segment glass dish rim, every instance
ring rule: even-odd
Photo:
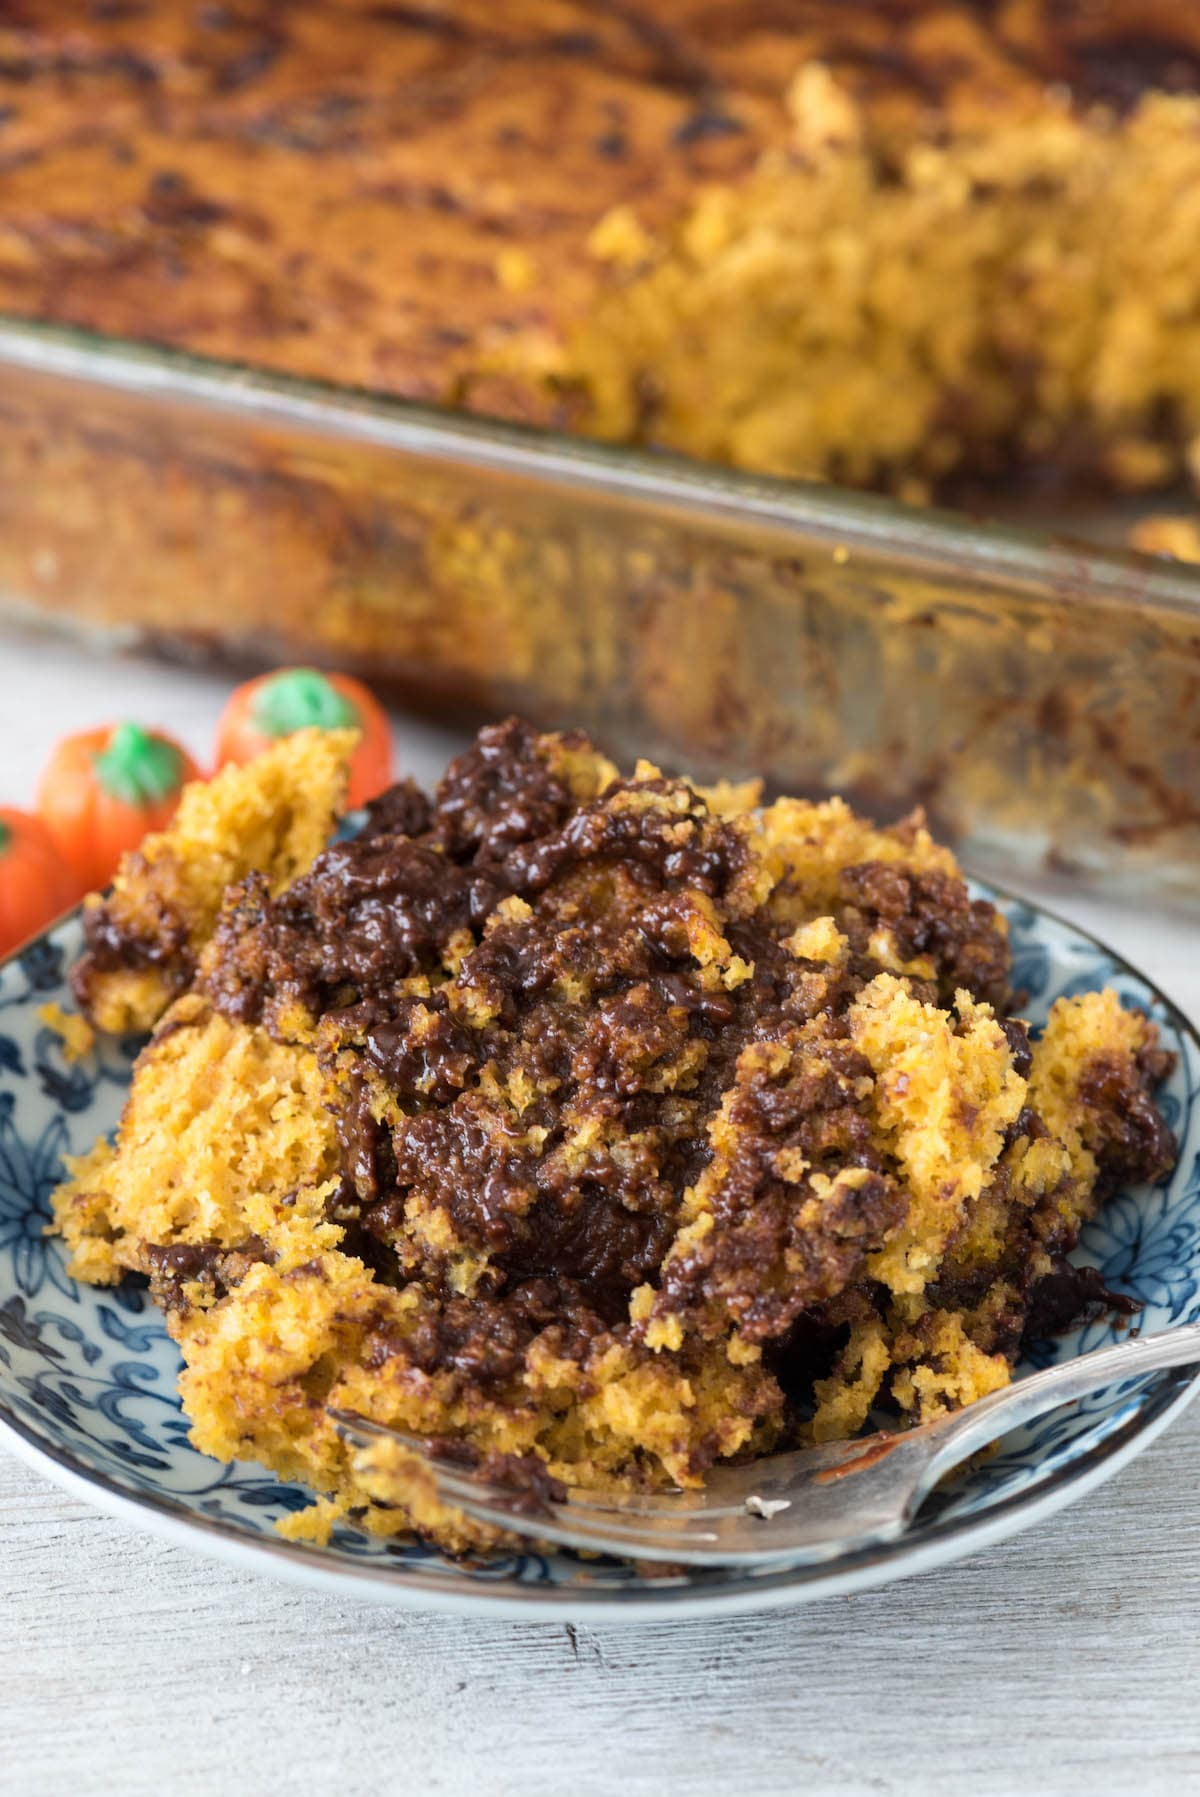
[[[395,395],[241,364],[149,342],[0,313],[0,368],[91,386],[100,391],[234,416],[244,424],[287,428],[369,446],[451,469],[494,475],[560,494],[774,538],[794,549],[798,534],[844,563],[859,555],[902,572],[951,574],[979,588],[1123,609],[1133,604],[1190,620],[1200,615],[1200,566],[1014,525],[975,521],[964,513],[910,504],[829,483],[757,475],[668,453],[618,445],[403,399]]]

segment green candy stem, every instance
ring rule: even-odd
[[[357,726],[359,719],[355,707],[318,670],[298,668],[284,671],[265,680],[254,695],[251,704],[251,720],[262,734],[272,739],[286,736],[305,727],[335,729]]]
[[[2,820],[0,820],[0,856],[6,851],[12,839],[12,831],[10,826]]]
[[[133,807],[147,807],[167,799],[178,789],[182,767],[180,754],[173,746],[132,723],[124,723],[115,727],[105,749],[96,755],[93,765],[102,790],[111,798]]]

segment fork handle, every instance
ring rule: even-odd
[[[1155,1371],[1200,1362],[1200,1323],[1192,1323],[1144,1337],[1132,1337],[1027,1376],[928,1426],[942,1438],[930,1472],[934,1477],[987,1446],[1004,1433],[1109,1384],[1121,1382]]]

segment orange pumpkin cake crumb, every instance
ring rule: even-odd
[[[188,968],[138,1063],[119,1132],[76,1163],[55,1204],[77,1276],[98,1282],[145,1274],[184,1356],[181,1392],[197,1446],[221,1458],[252,1457],[319,1493],[319,1506],[292,1527],[321,1538],[343,1516],[386,1534],[414,1529],[454,1551],[489,1544],[496,1534],[443,1505],[420,1461],[397,1446],[356,1453],[329,1418],[336,1407],[429,1440],[527,1487],[698,1485],[718,1460],[855,1432],[880,1405],[898,1418],[930,1418],[1006,1383],[1026,1332],[1059,1327],[1108,1294],[1067,1262],[1082,1223],[1115,1185],[1165,1172],[1175,1148],[1152,1097],[1169,1064],[1150,1022],[1106,992],[1060,1001],[1038,1041],[1015,1015],[1006,927],[917,818],[879,830],[837,801],[762,803],[754,785],[703,789],[644,764],[626,779],[580,735],[545,735],[515,720],[482,732],[428,799],[407,782],[375,801],[358,836],[322,849],[341,775],[299,736],[184,802],[175,829],[121,875],[120,904],[140,922],[131,960],[147,953],[164,874],[189,901]],[[123,970],[119,944],[78,986],[96,1016]]]

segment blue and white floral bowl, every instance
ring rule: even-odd
[[[1194,1395],[1196,1375],[1172,1372],[1095,1394],[1077,1408],[1012,1434],[986,1466],[956,1481],[904,1542],[820,1567],[754,1574],[735,1569],[650,1577],[625,1564],[533,1552],[455,1563],[427,1546],[388,1544],[350,1528],[339,1529],[327,1549],[284,1542],[273,1529],[275,1521],[309,1499],[253,1464],[223,1466],[192,1449],[176,1391],[178,1355],[146,1293],[132,1284],[105,1291],[79,1286],[67,1275],[61,1244],[44,1233],[63,1152],[79,1152],[118,1121],[137,1043],[107,1041],[73,1067],[37,1013],[50,1000],[69,1005],[65,973],[79,945],[79,923],[72,917],[0,969],[0,1441],[79,1495],[150,1529],[238,1564],[408,1606],[555,1618],[605,1615],[632,1620],[770,1607],[863,1588],[963,1555],[1028,1525],[1091,1489],[1149,1443]],[[1055,998],[1112,983],[1125,1003],[1149,1010],[1180,1059],[1161,1101],[1182,1148],[1176,1172],[1160,1186],[1118,1195],[1086,1234],[1080,1256],[1100,1267],[1108,1283],[1141,1299],[1146,1331],[1200,1319],[1200,1041],[1186,1020],[1138,974],[1093,940],[1056,918],[1001,896],[1015,950],[1015,984],[1030,993],[1028,1015],[1042,1021]],[[1115,1332],[1103,1321],[1043,1348],[1040,1364],[1104,1344]]]

